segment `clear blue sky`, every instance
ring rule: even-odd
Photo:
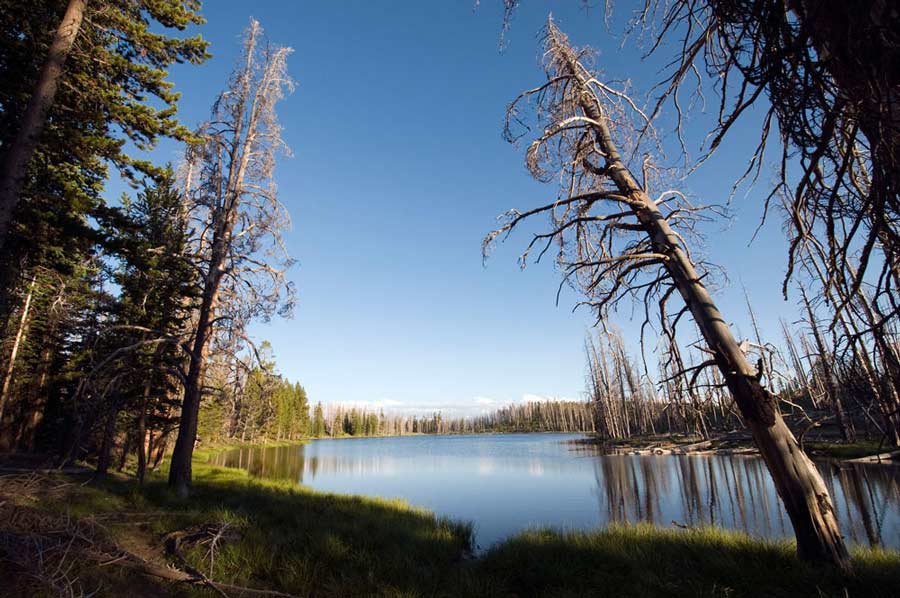
[[[305,385],[313,401],[382,404],[405,410],[442,409],[446,414],[476,412],[495,403],[518,401],[529,395],[577,398],[584,389],[583,338],[592,316],[587,311],[570,312],[576,297],[564,292],[559,307],[554,306],[558,277],[550,262],[519,271],[516,258],[529,237],[515,234],[482,266],[480,242],[503,210],[532,207],[555,196],[556,188],[533,183],[523,165],[524,147],[512,147],[500,137],[505,106],[518,92],[542,82],[536,37],[550,11],[577,44],[590,43],[601,50],[599,64],[611,78],[630,78],[639,93],[656,80],[658,64],[642,63],[632,44],[619,51],[619,40],[605,30],[601,11],[583,11],[580,1],[525,1],[506,37],[505,51],[498,51],[503,6],[499,0],[430,2],[410,1],[307,2],[206,0],[203,12],[209,23],[201,28],[215,58],[200,67],[177,67],[171,75],[182,98],[181,120],[191,126],[203,120],[236,60],[240,34],[251,15],[260,21],[272,42],[295,48],[288,65],[299,87],[279,108],[285,137],[295,156],[281,160],[276,173],[281,198],[295,222],[286,242],[298,263],[291,273],[300,295],[294,318],[254,327],[256,338],[271,340],[281,373]],[[724,312],[742,334],[749,334],[740,283],[749,287],[767,336],[778,341],[777,317],[794,315],[794,306],[781,300],[780,285],[785,266],[785,242],[776,217],[749,250],[747,245],[758,222],[767,177],[757,189],[734,203],[734,218],[710,228],[706,252],[728,270],[731,285],[717,292]],[[754,143],[760,125],[751,119],[731,135],[728,147],[686,182],[685,189],[703,201],[724,201]],[[635,328],[627,310],[612,318],[634,340]],[[175,160],[177,147],[166,142],[153,154],[157,160]]]

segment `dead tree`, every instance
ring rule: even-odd
[[[188,494],[192,475],[191,460],[196,439],[200,404],[211,340],[221,322],[229,320],[232,326],[239,320],[245,323],[254,317],[267,317],[278,308],[290,310],[290,302],[279,304],[280,293],[287,287],[283,271],[289,264],[279,233],[290,221],[277,198],[273,178],[275,155],[284,148],[275,110],[276,103],[294,87],[285,67],[290,48],[271,47],[263,42],[260,24],[252,19],[245,38],[242,66],[233,76],[228,90],[219,97],[213,109],[213,118],[198,134],[205,142],[187,158],[198,163],[197,187],[186,192],[193,203],[191,216],[200,234],[197,244],[202,275],[202,295],[196,319],[180,422],[170,468],[169,485],[181,495]]]
[[[9,394],[10,386],[16,363],[17,355],[28,323],[30,310],[33,296],[37,279],[36,273],[30,283],[21,312],[20,319],[13,342],[9,358],[6,365],[6,370],[0,388],[0,429],[2,429],[3,417]]]
[[[826,345],[818,324],[813,308],[805,290],[801,288],[800,291],[802,300],[807,316],[811,334],[813,338],[818,358],[816,364],[820,371],[825,393],[831,405],[843,441],[854,441],[855,437],[852,424],[846,415],[840,394],[841,390],[835,376],[834,367],[835,363],[831,352]]]
[[[683,122],[684,97],[714,86],[719,110],[705,155],[713,154],[737,122],[755,106],[763,112],[760,139],[749,158],[748,170],[739,182],[758,179],[768,148],[779,154],[778,184],[773,187],[769,201],[784,192],[791,198],[788,218],[791,240],[785,292],[805,242],[816,235],[822,239],[828,266],[828,284],[845,286],[851,297],[867,279],[872,283],[874,301],[889,303],[891,319],[900,315],[896,289],[900,282],[900,157],[900,26],[900,16],[889,1],[869,0],[857,3],[799,0],[648,0],[638,12],[631,27],[646,33],[654,53],[674,41],[680,49],[656,89],[660,91],[651,117],[668,101],[676,111],[678,128]],[[860,264],[852,275],[844,265],[853,257]],[[794,178],[789,164],[799,164],[800,175]],[[834,316],[847,306],[837,304]]]
[[[654,201],[632,173],[613,136],[626,137],[631,120],[624,111],[629,109],[643,115],[626,95],[606,85],[582,63],[588,53],[576,50],[550,19],[544,39],[544,65],[548,82],[519,96],[510,107],[508,128],[521,117],[516,110],[527,99],[537,99],[537,114],[545,126],[542,134],[527,150],[527,164],[535,178],[562,180],[563,196],[549,204],[523,212],[513,210],[505,215],[503,225],[485,238],[485,252],[498,235],[507,234],[525,219],[538,214],[550,214],[552,231],[536,235],[523,257],[536,245],[544,242],[542,254],[555,242],[559,248],[558,259],[566,279],[585,292],[586,301],[602,319],[621,300],[632,297],[657,298],[664,318],[667,302],[677,293],[685,304],[670,323],[673,327],[684,313],[690,313],[701,332],[709,358],[694,369],[718,368],[772,475],[773,481],[793,524],[800,558],[850,567],[850,563],[827,488],[812,461],[806,456],[780,413],[777,398],[761,385],[760,374],[747,358],[703,282],[682,233],[693,211],[679,192],[668,191]]]

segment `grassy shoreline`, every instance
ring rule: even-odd
[[[683,530],[637,525],[587,532],[527,531],[500,543],[476,560],[470,553],[472,526],[442,518],[402,501],[328,494],[286,482],[253,479],[245,471],[209,465],[210,454],[236,446],[209,446],[197,451],[194,462],[195,487],[191,498],[180,501],[166,490],[164,472],[157,473],[141,488],[126,476],[114,475],[96,482],[79,475],[48,476],[43,487],[29,493],[0,491],[0,508],[30,509],[53,521],[77,521],[80,529],[99,529],[96,544],[111,543],[162,567],[174,565],[225,584],[278,591],[297,596],[350,597],[466,597],[587,596],[816,596],[900,596],[900,552],[854,547],[854,574],[808,566],[796,560],[791,542],[766,541],[715,528]],[[70,565],[86,593],[100,588],[99,596],[216,596],[211,588],[156,579],[129,569],[80,559]],[[0,568],[0,577],[15,580],[20,595],[48,595],[28,572]],[[184,544],[177,555],[166,554],[165,546],[173,531],[202,539]],[[0,531],[17,517],[4,516]]]

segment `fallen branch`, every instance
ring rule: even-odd
[[[895,461],[900,460],[900,450],[896,450],[894,451],[845,460],[845,462],[852,463],[869,463],[887,461]]]

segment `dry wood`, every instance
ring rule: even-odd
[[[760,384],[761,372],[751,364],[716,305],[692,259],[686,237],[673,226],[690,227],[685,218],[697,212],[677,191],[669,190],[654,201],[632,175],[613,136],[628,130],[633,102],[623,100],[624,94],[610,89],[583,65],[584,52],[575,50],[551,19],[546,28],[544,59],[548,83],[524,94],[510,106],[510,121],[517,119],[516,106],[536,94],[544,120],[544,133],[528,147],[527,164],[535,177],[545,181],[558,177],[563,181],[563,198],[548,205],[525,212],[510,211],[503,226],[485,239],[486,250],[498,235],[507,234],[528,215],[549,213],[553,227],[548,240],[560,246],[558,258],[567,279],[588,297],[583,303],[594,308],[600,321],[612,306],[642,291],[649,318],[648,297],[657,297],[664,327],[674,326],[685,312],[691,314],[713,363],[721,374],[772,475],[773,481],[794,526],[799,555],[808,560],[829,562],[848,569],[850,562],[826,485],[784,421],[776,397]],[[668,301],[678,295],[685,305],[671,321],[666,317]],[[606,206],[610,206],[602,218],[592,217]],[[645,115],[637,111],[641,121],[650,127]],[[666,204],[675,198],[675,208]],[[633,144],[630,155],[639,149]]]

